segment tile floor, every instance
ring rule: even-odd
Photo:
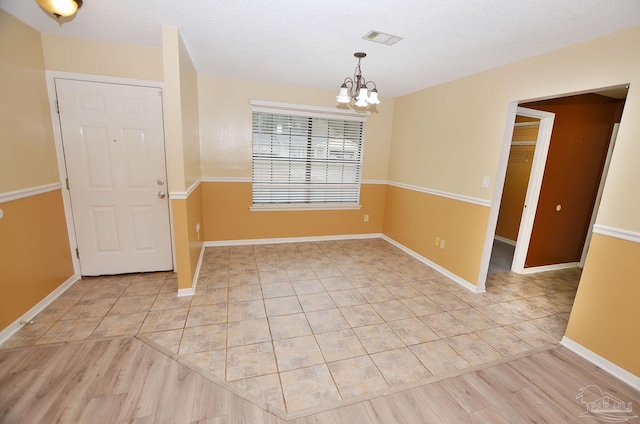
[[[87,278],[75,284],[0,348],[7,348],[119,336],[135,336],[155,342],[201,370],[258,403],[290,413],[334,405],[338,402],[416,384],[427,377],[440,375],[557,343],[564,333],[580,275],[578,268],[525,276],[509,273],[490,274],[485,294],[474,294],[381,239],[356,240],[206,248],[195,296],[176,298],[177,282],[174,273],[159,273]]]

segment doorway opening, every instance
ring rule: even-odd
[[[524,274],[583,266],[605,180],[619,122],[621,118],[628,89],[626,85],[539,101],[520,103],[514,120],[511,141],[505,175],[488,273],[513,272]],[[537,121],[537,132],[534,143],[533,138],[536,126],[535,112],[555,114],[547,146],[544,145],[543,128],[544,117]]]

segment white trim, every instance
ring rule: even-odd
[[[636,376],[590,350],[570,339],[564,336],[560,342],[560,344],[569,350],[605,371],[625,383],[632,387],[636,390],[640,390],[640,377]]]
[[[540,124],[536,144],[536,148],[534,154],[522,213],[512,265],[512,271],[518,273],[525,273],[525,262],[531,239],[536,212],[539,200],[544,172],[546,165],[552,131],[555,118],[555,114],[553,113],[519,107],[516,114],[540,119]],[[506,174],[506,167],[500,171]],[[510,149],[511,139],[511,135],[508,142]]]
[[[486,207],[490,207],[492,203],[488,200],[482,199],[468,196],[456,194],[438,190],[425,188],[401,183],[393,182],[388,182],[389,185],[414,191],[438,196],[452,199],[468,203],[470,203]]]
[[[202,177],[200,181],[207,183],[251,183],[253,178],[249,177]]]
[[[637,243],[640,243],[640,233],[628,230],[621,229],[609,226],[598,224],[593,225],[593,232],[598,234],[616,238]]]
[[[359,204],[339,204],[329,203],[325,204],[317,203],[312,203],[310,204],[276,204],[254,205],[250,206],[249,210],[253,212],[293,211],[328,210],[360,210],[363,206]]]
[[[18,190],[4,193],[0,193],[0,203],[18,200],[54,191],[58,190],[62,188],[62,184],[59,182]]]
[[[381,238],[392,244],[418,260],[429,266],[444,275],[450,278],[468,290],[475,293],[484,293],[485,291],[484,287],[476,286],[428,259],[393,239],[383,234]]]
[[[49,305],[74,284],[82,278],[78,275],[74,274],[61,284],[48,295],[6,328],[0,331],[0,346],[5,342],[21,328],[32,320]]]
[[[366,239],[385,238],[381,233],[369,233],[365,234],[338,235],[324,236],[295,237],[283,238],[248,239],[233,240],[209,241],[203,243],[207,247],[233,246],[248,245],[276,244],[289,243],[295,243],[312,242],[345,240]]]
[[[517,271],[518,274],[532,274],[540,272],[552,271],[573,268],[579,267],[581,263],[577,262],[568,262],[570,263],[565,263],[548,265],[522,268],[524,269]]]
[[[507,244],[512,246],[516,246],[516,241],[501,236],[495,235],[494,238],[494,240]]]
[[[250,100],[250,104],[253,112],[282,113],[324,118],[331,118],[345,120],[352,120],[364,122],[371,112],[366,111],[358,111],[350,109],[344,109],[316,106],[264,101],[254,100]]]
[[[191,288],[182,289],[178,289],[178,292],[177,297],[186,297],[195,295],[195,288],[193,287],[189,287]]]
[[[500,205],[506,177],[506,172],[510,150],[513,131],[518,106],[516,102],[510,102],[508,105],[505,128],[504,128],[502,145],[497,170],[486,232],[477,282],[478,289],[485,290],[486,283],[493,247],[493,243],[496,231]]]
[[[131,85],[163,89],[165,85],[163,81],[147,80],[109,76],[105,75],[89,74],[46,70],[45,73],[47,79],[66,79],[90,82],[107,83],[123,85]]]
[[[202,177],[200,182],[209,183],[251,183],[252,181],[251,177]],[[385,185],[390,183],[385,180],[361,180],[361,184],[380,185]]]
[[[205,243],[202,243],[201,249],[195,273],[193,279],[192,283],[192,287],[185,289],[178,289],[177,297],[182,297],[191,296],[195,294],[196,290],[204,254],[206,248]]]
[[[170,192],[168,197],[172,200],[186,200],[192,193],[200,184],[202,180],[200,177],[199,179],[192,184],[186,191],[174,192]]]

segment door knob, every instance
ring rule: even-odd
[[[164,185],[165,182],[164,179],[160,178],[157,180],[157,184],[161,186]]]
[[[165,192],[161,191],[158,192],[158,197],[161,199],[165,198],[166,194]]]

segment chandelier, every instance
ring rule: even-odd
[[[336,99],[338,103],[346,104],[354,102],[355,106],[363,108],[373,105],[379,104],[378,93],[375,82],[371,81],[366,81],[362,74],[360,66],[360,62],[362,58],[366,57],[366,53],[361,52],[357,52],[353,55],[358,58],[358,62],[354,72],[354,76],[345,78],[338,95]],[[369,85],[373,85],[373,88],[369,89]]]
[[[39,5],[47,12],[55,16],[56,18],[73,16],[82,5],[84,0],[36,0]]]

